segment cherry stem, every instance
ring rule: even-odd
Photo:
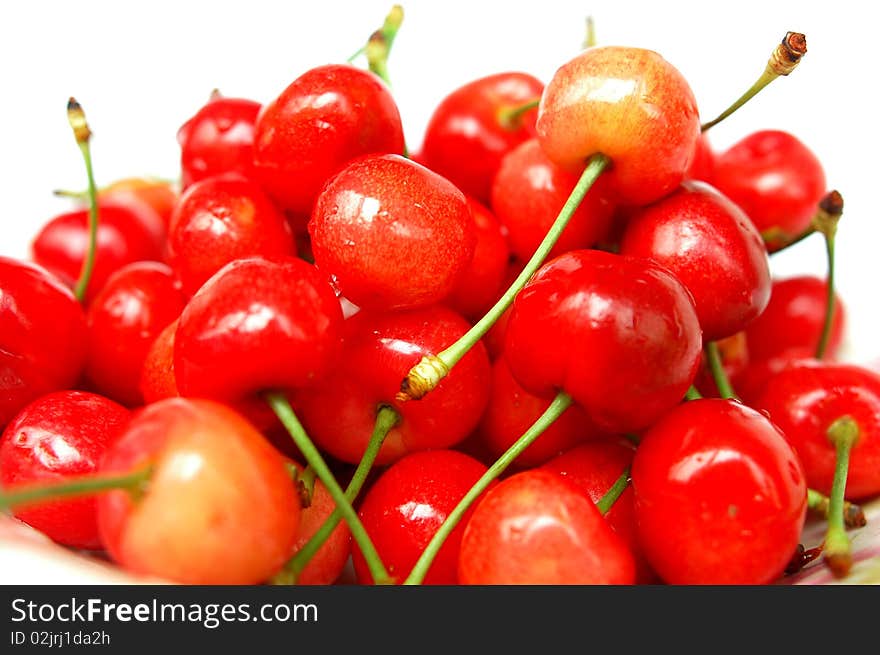
[[[386,17],[382,26],[371,35],[364,49],[368,62],[369,70],[378,75],[390,88],[391,84],[387,69],[387,61],[395,39],[403,21],[404,13],[401,5],[395,4]]]
[[[348,524],[354,539],[361,549],[375,584],[389,584],[390,579],[386,569],[360,519],[318,450],[305,431],[285,395],[281,392],[274,391],[265,393],[265,398],[292,438],[294,442],[326,488]]]
[[[843,199],[840,193],[833,190],[820,201],[819,211],[813,219],[812,226],[814,230],[823,234],[825,240],[827,263],[826,298],[826,304],[824,320],[822,329],[815,353],[816,359],[821,359],[825,356],[830,339],[833,320],[836,308],[834,287],[835,283],[835,243],[838,224],[843,211]]]
[[[848,528],[859,528],[867,525],[867,519],[862,508],[857,504],[844,500],[843,507],[844,524]],[[827,520],[829,513],[830,501],[829,497],[813,489],[808,489],[808,509],[815,514]]]
[[[448,537],[459,523],[464,515],[476,500],[514,461],[532,443],[572,405],[572,399],[566,392],[560,391],[545,411],[523,435],[504,453],[496,461],[471,488],[459,503],[448,515],[424,550],[403,585],[418,585],[422,583],[432,563]]]
[[[427,355],[416,364],[402,382],[400,391],[395,398],[401,402],[420,399],[436,387],[449,371],[489,330],[513,302],[518,293],[541,266],[589,190],[602,173],[612,162],[605,154],[597,153],[589,158],[587,165],[570,195],[550,229],[537,249],[513,283],[491,309],[466,333],[450,346],[437,355]]]
[[[502,107],[498,110],[498,123],[505,129],[512,131],[519,129],[522,125],[522,117],[528,112],[538,108],[540,101],[540,97],[538,97],[518,105]]]
[[[711,341],[706,344],[704,349],[711,372],[721,398],[728,399],[738,399],[738,398],[732,386],[724,369],[718,347],[716,342]]]
[[[614,504],[627,488],[631,480],[630,469],[628,465],[619,477],[611,487],[596,504],[597,508],[602,515],[607,514]]]
[[[400,417],[396,410],[387,405],[382,405],[377,414],[374,428],[366,449],[345,491],[345,496],[350,503],[354,502],[363,486],[389,431],[399,422]],[[320,527],[295,555],[286,564],[283,571],[277,575],[273,581],[276,584],[295,584],[296,580],[314,556],[327,540],[343,518],[342,513],[337,507]]]
[[[597,40],[594,20],[592,16],[588,16],[586,19],[586,28],[585,39],[583,43],[583,47],[584,49],[592,47],[597,44]]]
[[[75,285],[74,290],[75,297],[81,302],[84,300],[87,288],[93,271],[97,246],[98,217],[97,190],[94,177],[90,149],[91,131],[86,120],[85,114],[79,103],[72,97],[68,100],[67,111],[68,120],[74,134],[76,142],[80,149],[85,164],[88,182],[89,216],[89,244],[87,253],[82,266],[80,275]]]
[[[828,526],[825,539],[824,560],[837,578],[847,575],[852,565],[852,557],[849,538],[846,532],[844,513],[844,498],[851,450],[858,440],[860,432],[857,422],[850,416],[843,416],[834,421],[828,429],[827,434],[829,440],[835,448],[836,456],[835,471],[828,506]]]
[[[798,544],[796,551],[784,571],[785,575],[792,575],[800,571],[808,564],[820,556],[825,546],[821,545],[815,548],[807,549],[802,544]]]
[[[46,485],[31,485],[6,492],[0,492],[0,510],[6,510],[16,507],[67,497],[89,495],[105,491],[118,489],[127,490],[134,494],[139,494],[143,492],[149,480],[152,468],[148,466],[130,473],[112,476],[98,475],[92,475],[69,479],[58,483]]]
[[[700,126],[703,133],[735,112],[775,79],[781,76],[786,76],[794,70],[807,51],[805,34],[788,32],[772,52],[763,73],[747,91],[715,119]]]
[[[685,398],[690,401],[691,400],[698,400],[703,398],[702,394],[699,391],[694,385],[690,385],[692,386],[686,391]]]

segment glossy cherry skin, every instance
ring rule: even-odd
[[[331,180],[318,198],[309,225],[315,265],[333,275],[342,294],[359,307],[377,309],[407,308],[430,305],[444,300],[452,291],[472,260],[477,240],[474,221],[464,195],[449,181],[424,167],[397,155],[381,155],[362,158],[353,162]]]
[[[598,503],[614,485],[626,468],[631,465],[636,447],[624,438],[605,436],[576,446],[554,457],[541,466],[542,470],[556,473],[581,490],[591,502]],[[634,507],[634,495],[630,484],[623,492],[604,516],[605,519],[615,532],[622,537],[633,556],[636,564],[636,580],[640,583],[656,583],[656,575],[650,568],[639,544],[636,529]]]
[[[491,190],[491,206],[506,228],[511,249],[515,256],[524,261],[528,261],[542,241],[577,183],[578,175],[556,165],[546,157],[537,139],[530,139],[509,152],[502,160]],[[574,249],[592,247],[604,239],[609,231],[614,208],[607,198],[607,182],[601,177],[586,195],[549,255],[552,257]]]
[[[47,393],[73,387],[81,374],[86,355],[86,324],[82,308],[73,295],[56,277],[40,266],[0,256],[0,427],[4,426],[29,402]]]
[[[536,127],[541,146],[554,163],[579,174],[587,159],[595,153],[603,153],[612,160],[612,167],[602,175],[608,176],[611,191],[620,203],[636,205],[648,204],[674,190],[683,179],[694,156],[700,132],[699,114],[693,92],[680,72],[655,52],[631,47],[606,46],[587,49],[560,68],[548,84],[542,97]]]
[[[130,413],[124,407],[99,395],[77,391],[59,391],[40,397],[25,407],[6,428],[0,440],[0,483],[6,491],[21,485],[51,484],[66,481],[70,478],[94,473],[108,447],[121,433],[130,419]],[[98,550],[102,546],[98,531],[96,501],[93,496],[45,502],[19,508],[14,513],[16,517],[40,531],[58,543],[75,548]]]
[[[150,346],[144,359],[139,385],[139,390],[146,405],[164,399],[179,396],[174,371],[174,339],[177,329],[179,319],[175,319],[159,333]]]
[[[121,474],[151,466],[149,484],[136,501],[127,491],[110,491],[98,498],[98,517],[102,540],[113,559],[128,571],[154,576],[183,584],[257,584],[265,581],[278,570],[290,556],[301,516],[299,497],[282,458],[253,426],[232,410],[213,401],[176,398],[156,403],[139,412],[106,454],[100,467],[104,474]]]
[[[686,402],[664,416],[646,432],[636,452],[632,467],[632,483],[635,495],[635,512],[640,543],[650,564],[665,582],[672,584],[768,584],[779,578],[797,548],[806,516],[807,489],[803,466],[781,431],[762,414],[733,400],[706,399]]]
[[[469,196],[467,200],[475,226],[476,240],[473,257],[447,299],[445,303],[475,323],[488,311],[506,289],[505,284],[510,256],[505,230],[499,221],[490,210]]]
[[[254,140],[255,124],[262,105],[254,101],[242,98],[228,98],[220,96],[212,98],[181,126],[176,136],[181,149],[181,182],[184,189],[198,181],[226,173],[239,173],[248,178],[253,178]]]
[[[422,552],[450,513],[485,472],[487,467],[469,456],[453,450],[433,450],[407,455],[387,469],[369,489],[359,510],[359,515],[394,583],[401,583],[409,574]],[[451,533],[439,551],[424,579],[424,584],[455,585],[458,581],[458,563],[461,540],[471,509]],[[362,584],[372,584],[372,578],[359,548],[355,545],[353,549],[353,562],[358,581]]]
[[[505,154],[524,141],[535,135],[536,110],[530,110],[511,123],[504,120],[504,112],[539,98],[544,90],[544,84],[531,75],[520,72],[504,72],[479,78],[460,86],[444,98],[436,107],[427,125],[419,161],[452,181],[463,191],[488,204],[492,181]]]
[[[744,403],[753,407],[757,407],[757,403],[769,383],[777,373],[791,366],[800,364],[805,361],[814,361],[815,348],[790,348],[768,358],[756,359],[750,357],[745,367],[741,368],[724,368],[728,371],[730,381],[737,394]]]
[[[140,378],[149,349],[162,330],[178,318],[187,301],[169,266],[156,262],[139,262],[123,267],[111,276],[87,310],[88,350],[85,373],[90,383],[101,393],[129,407],[143,404],[144,400],[140,390]]]
[[[186,293],[191,296],[215,273],[226,264],[236,259],[255,256],[273,257],[296,254],[292,233],[285,218],[257,184],[236,175],[232,174],[204,179],[189,186],[180,199],[173,212],[169,237],[169,262],[181,282]]]
[[[852,417],[859,426],[859,437],[850,454],[846,491],[846,497],[855,500],[868,498],[880,492],[880,376],[865,368],[853,365],[802,361],[789,366],[770,378],[761,397],[756,400],[756,406],[767,412],[770,418],[784,433],[786,438],[796,450],[804,466],[808,486],[826,494],[830,493],[836,460],[835,449],[827,435],[828,427],[840,417],[847,415]]]
[[[697,146],[694,157],[689,167],[686,172],[685,179],[696,180],[711,184],[714,177],[715,163],[717,156],[709,140],[707,133],[703,132],[697,142]]]
[[[515,474],[490,489],[474,509],[463,534],[459,563],[459,581],[463,584],[487,585],[512,584],[589,584],[631,585],[635,579],[635,562],[621,537],[614,532],[590,500],[576,487],[555,473],[536,469]]]
[[[311,69],[292,82],[279,96],[263,108],[257,119],[254,136],[254,164],[259,182],[282,209],[300,215],[309,215],[315,199],[326,181],[354,159],[363,155],[379,153],[403,153],[404,138],[399,111],[388,88],[375,74],[347,65],[326,65]]]
[[[392,406],[400,415],[400,421],[388,434],[376,460],[378,464],[388,464],[411,452],[428,449],[448,448],[461,441],[476,427],[488,399],[490,370],[487,355],[481,342],[470,350],[431,393],[418,401],[400,403],[394,398],[406,373],[427,353],[436,354],[456,341],[470,326],[466,320],[445,306],[433,307],[394,313],[361,311],[345,321],[344,347],[339,365],[321,385],[296,393],[294,404],[303,423],[314,441],[327,452],[345,462],[358,463],[370,438],[378,409],[383,404]]]
[[[809,275],[774,280],[769,303],[764,311],[746,330],[749,354],[755,360],[766,359],[780,354],[786,350],[796,348],[815,351],[819,341],[824,324],[827,299],[827,286],[825,280]],[[839,297],[835,294],[835,306],[826,356],[833,359],[841,345],[846,325],[845,308]]]
[[[550,405],[550,400],[528,393],[512,376],[504,356],[493,361],[492,370],[491,389],[488,402],[478,428],[478,438],[492,456],[493,461],[510,448],[532,425]],[[567,410],[516,458],[515,466],[527,468],[539,465],[562,452],[598,434],[598,430],[594,427],[580,407],[572,406]]]
[[[152,214],[156,222],[148,225],[139,214],[132,210],[132,205],[112,205],[99,203],[99,219],[96,254],[93,272],[86,293],[86,301],[90,302],[100,290],[110,275],[124,265],[138,261],[163,261],[164,226],[156,214]],[[88,209],[82,209],[57,216],[51,220],[39,231],[32,244],[32,254],[35,261],[60,277],[71,286],[79,279],[83,263],[89,248]]]
[[[544,265],[517,296],[507,327],[505,356],[515,379],[529,392],[549,399],[562,389],[581,405],[597,427],[612,433],[639,432],[680,402],[695,376],[701,353],[700,329],[692,299],[683,285],[669,271],[650,260],[581,249],[561,256]]]
[[[771,252],[807,229],[818,208],[818,203],[827,191],[824,170],[816,155],[797,138],[787,132],[775,130],[765,130],[750,134],[717,157],[713,179],[714,184],[719,190],[742,208],[765,238]]]
[[[650,258],[670,270],[685,286],[693,297],[705,341],[715,341],[741,331],[764,310],[770,298],[771,284],[768,256],[761,236],[743,212],[729,200],[709,186],[699,182],[689,181],[665,198],[631,215],[621,243],[621,254]]]
[[[340,350],[343,321],[341,308],[327,276],[308,263],[292,257],[252,258],[235,260],[218,271],[192,298],[182,312],[175,338],[174,371],[178,388],[182,396],[200,396],[226,400],[236,400],[264,390],[278,388],[297,388],[315,383],[330,371]]]

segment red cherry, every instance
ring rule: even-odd
[[[169,238],[169,262],[182,283],[185,292],[191,296],[215,273],[226,264],[236,259],[254,256],[270,257],[296,254],[292,235],[286,220],[256,183],[234,175],[228,175],[204,179],[191,185],[183,194],[173,213]]]
[[[451,310],[441,306],[434,307],[395,313],[378,313],[362,311],[345,321],[344,349],[340,359],[341,365],[321,385],[297,393],[294,404],[303,423],[315,443],[337,458],[350,463],[359,462],[371,435],[378,407],[383,404],[391,405],[400,415],[399,423],[390,430],[376,460],[379,465],[395,461],[408,452],[451,447],[465,438],[476,426],[487,403],[490,371],[484,347],[480,344],[472,348],[433,392],[418,402],[399,402],[395,397],[403,377],[425,354],[439,352],[469,330],[468,322]]]
[[[541,100],[536,127],[541,146],[554,163],[575,172],[580,172],[591,155],[601,152],[612,160],[612,167],[604,173],[617,200],[626,204],[646,204],[659,199],[679,185],[693,158],[700,131],[699,115],[694,95],[680,72],[655,52],[637,48],[609,46],[589,48],[561,67],[547,86]]]
[[[793,135],[779,130],[765,130],[751,134],[718,156],[713,177],[714,184],[721,192],[742,208],[765,238],[771,251],[805,231],[816,213],[818,204],[827,191],[825,175],[821,164],[815,154]]]
[[[133,211],[132,205],[117,205],[99,204],[99,220],[94,269],[86,293],[86,301],[90,302],[100,290],[111,274],[126,264],[146,260],[159,261],[163,260],[164,226],[157,215],[152,214],[154,222],[150,224],[144,223],[143,216]],[[88,209],[83,209],[56,216],[41,229],[32,244],[32,251],[34,260],[72,285],[79,278],[83,263],[89,248]]]
[[[488,204],[492,180],[504,155],[515,147],[535,134],[536,110],[529,111],[511,121],[505,121],[505,112],[515,109],[539,97],[543,91],[543,84],[533,76],[520,72],[504,72],[476,79],[456,89],[442,100],[435,109],[426,128],[422,150],[419,154],[419,161],[449,179],[465,192]]]
[[[270,259],[254,258],[235,260],[221,269],[195,294],[182,312],[175,338],[174,371],[179,392],[185,396],[201,396],[227,400],[237,400],[263,390],[278,388],[296,388],[313,384],[329,372],[339,351],[343,320],[340,305],[326,276],[310,264],[292,257],[280,257]]]
[[[503,584],[632,584],[636,575],[633,557],[620,537],[613,531],[593,504],[575,487],[555,473],[539,470],[532,470],[513,475],[489,490],[473,511],[462,538],[459,565],[459,579],[462,584],[492,585]]]
[[[174,339],[178,325],[178,319],[176,319],[162,330],[150,346],[145,358],[139,385],[139,389],[146,404],[150,404],[160,400],[179,396],[174,371]]]
[[[0,482],[5,490],[11,490],[20,485],[41,484],[61,482],[72,477],[94,473],[107,449],[127,425],[131,415],[125,408],[102,396],[78,391],[60,391],[40,397],[25,407],[6,428],[0,440]],[[94,497],[49,501],[15,510],[16,517],[42,532],[58,543],[75,548],[96,550],[101,548],[97,520],[97,505]]]
[[[424,306],[442,301],[449,295],[472,260],[476,242],[476,228],[464,195],[446,179],[398,155],[370,156],[353,162],[329,182],[317,200],[309,226],[316,265],[334,276],[343,295],[360,307],[382,309]]]
[[[859,437],[851,451],[845,496],[849,499],[864,499],[880,493],[880,376],[865,368],[853,365],[801,361],[782,370],[770,379],[756,405],[767,412],[770,418],[783,432],[798,454],[805,470],[808,485],[826,495],[830,493],[836,459],[834,446],[828,437],[827,430],[834,421],[845,415],[851,416],[859,426]]]
[[[515,256],[526,261],[533,255],[558,215],[578,181],[578,175],[554,165],[544,153],[537,139],[530,139],[509,152],[502,160],[491,190],[491,205],[499,219],[506,228],[511,249]],[[573,249],[592,247],[605,238],[610,229],[610,223],[614,209],[606,197],[607,183],[602,176],[595,184],[576,211],[549,256],[553,257]]]
[[[604,437],[581,444],[547,461],[541,468],[559,475],[581,490],[591,502],[598,503],[614,485],[626,468],[631,465],[635,451],[633,444],[622,438]],[[656,574],[650,569],[637,538],[632,487],[628,486],[604,515],[605,519],[615,532],[621,536],[634,557],[636,566],[636,580],[640,583],[651,583],[656,581]]]
[[[142,409],[107,453],[100,468],[103,473],[126,473],[148,465],[151,469],[149,483],[137,499],[125,491],[112,491],[98,497],[98,517],[102,539],[113,559],[128,571],[164,578],[182,584],[255,584],[265,581],[282,566],[291,553],[300,519],[300,504],[283,459],[248,422],[226,407],[210,401],[177,398],[162,401]]]
[[[167,227],[169,223],[172,210],[177,201],[178,195],[174,183],[158,179],[135,177],[118,179],[106,187],[98,190],[99,204],[106,204],[128,206],[135,206],[137,211],[144,212],[143,205],[147,205],[161,220],[161,224]],[[152,219],[145,219],[152,225]]]
[[[713,184],[716,155],[706,132],[703,132],[697,142],[697,146],[694,157],[689,167],[686,172],[685,179],[694,180],[698,180],[709,184]]]
[[[187,302],[169,266],[156,262],[138,262],[121,268],[112,275],[90,305],[87,314],[88,338],[88,353],[85,372],[89,381],[101,393],[127,406],[141,405],[144,400],[140,390],[140,379],[148,351],[161,331],[178,318]]]
[[[756,403],[763,393],[769,381],[779,372],[789,367],[814,358],[815,348],[790,348],[769,358],[755,359],[750,355],[746,366],[740,370],[725,368],[730,374],[729,379],[741,400],[749,406],[757,406]]]
[[[649,562],[665,582],[672,584],[765,584],[778,580],[798,545],[806,515],[807,491],[803,467],[780,430],[760,413],[732,400],[707,399],[685,402],[664,416],[647,431],[637,449],[632,467],[632,482],[635,494],[635,510],[640,542]]]
[[[600,428],[613,433],[637,432],[647,427],[680,402],[695,376],[700,357],[701,341],[698,320],[690,294],[672,274],[650,260],[587,250],[569,252],[544,265],[516,298],[507,328],[505,354],[512,373],[527,392],[550,398],[561,388],[585,409],[591,420]]]
[[[715,341],[741,331],[764,310],[769,300],[771,288],[769,261],[761,236],[741,210],[721,194],[703,183],[690,181],[662,200],[637,212],[630,217],[621,245],[621,254],[648,257],[670,270],[689,289],[694,301],[705,341]]]
[[[397,584],[406,579],[424,549],[446,518],[487,469],[483,464],[465,454],[449,450],[435,450],[406,455],[384,472],[369,489],[359,511],[359,515],[391,577]],[[433,562],[424,580],[425,584],[453,585],[457,583],[458,557],[462,535],[469,512],[447,538]],[[353,561],[358,580],[362,584],[369,584],[372,579],[360,550],[355,546],[353,550]]]
[[[749,354],[755,361],[770,358],[790,349],[802,349],[815,352],[824,325],[827,300],[827,286],[825,280],[813,276],[805,275],[786,279],[774,280],[769,303],[764,311],[746,330]],[[845,309],[839,297],[835,296],[835,307],[826,357],[833,358],[841,346],[845,327]]]
[[[510,253],[502,226],[490,210],[468,196],[467,202],[471,212],[476,230],[476,244],[471,262],[460,276],[457,284],[446,301],[449,306],[474,322],[480,319],[501,295],[506,287],[504,283],[507,277]]]
[[[531,394],[523,389],[511,374],[505,358],[501,357],[492,364],[491,392],[478,429],[478,438],[495,459],[509,449],[547,409],[551,401]],[[515,465],[526,468],[536,466],[581,442],[597,435],[597,431],[580,407],[571,406],[527,448],[516,458]]]
[[[80,376],[86,356],[86,328],[83,310],[69,289],[50,273],[39,266],[0,256],[0,427],[5,426],[26,404],[47,393],[72,387]]]
[[[301,215],[309,215],[315,199],[326,181],[352,160],[362,155],[377,153],[403,153],[404,137],[398,109],[388,89],[380,79],[372,73],[347,65],[328,65],[311,69],[298,78],[277,98],[264,107],[257,119],[254,137],[254,163],[259,182],[282,209]]]
[[[221,97],[212,98],[181,126],[177,134],[177,139],[181,148],[181,180],[183,188],[203,179],[226,173],[239,173],[249,178],[253,177],[254,137],[255,125],[261,105],[253,100]]]

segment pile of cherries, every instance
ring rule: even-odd
[[[128,571],[187,584],[333,584],[351,558],[358,583],[508,584],[773,583],[817,553],[842,577],[852,564],[847,529],[864,521],[855,503],[880,494],[880,376],[864,368],[835,362],[846,319],[829,275],[772,280],[768,257],[818,231],[832,244],[843,199],[827,189],[822,164],[797,137],[777,130],[752,133],[724,153],[712,150],[687,80],[657,53],[633,47],[591,46],[563,65],[546,85],[525,72],[503,72],[466,83],[438,103],[419,149],[409,153],[384,64],[401,17],[397,7],[365,48],[370,68],[337,63],[307,70],[267,104],[216,95],[180,128],[180,183],[145,178],[121,180],[45,224],[33,241],[32,262],[0,257],[0,507],[67,547],[109,558]],[[72,99],[68,113],[92,180],[89,130],[81,107]],[[824,544],[800,544],[808,509],[829,522]],[[789,34],[773,54],[795,64],[806,48],[802,35]]]

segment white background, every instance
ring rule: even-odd
[[[839,234],[839,286],[850,313],[848,358],[866,361],[880,358],[880,315],[876,303],[880,218],[876,209],[878,133],[875,98],[878,75],[872,38],[878,12],[870,3],[786,1],[692,2],[559,1],[501,2],[405,0],[406,17],[389,64],[410,147],[415,148],[434,105],[454,87],[482,75],[507,70],[523,70],[547,81],[558,66],[577,53],[583,40],[585,16],[594,16],[600,43],[640,46],[657,50],[682,71],[694,89],[704,121],[713,117],[760,74],[771,50],[788,29],[806,33],[809,52],[795,73],[774,83],[734,117],[711,131],[713,144],[722,149],[757,128],[784,128],[802,139],[824,162],[829,186],[844,193],[846,210]],[[129,175],[178,176],[177,128],[204,103],[212,89],[267,103],[298,75],[315,65],[346,60],[381,23],[392,3],[384,0],[303,2],[191,2],[155,0],[148,2],[3,2],[0,11],[0,200],[0,254],[25,256],[39,226],[67,205],[51,196],[53,187],[83,188],[85,172],[64,115],[67,98],[73,94],[82,103],[94,132],[93,153],[99,185]],[[815,236],[792,251],[773,258],[776,275],[825,271],[821,238]]]

